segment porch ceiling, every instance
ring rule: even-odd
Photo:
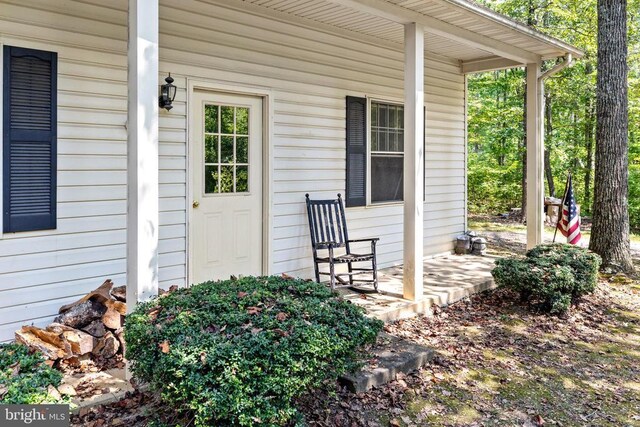
[[[519,55],[519,50],[526,57],[540,56],[543,60],[564,56],[570,52],[575,58],[583,55],[578,49],[534,30],[467,0],[241,0],[245,4],[249,3],[256,7],[353,32],[372,38],[401,45],[404,37],[403,21],[412,22],[412,17],[426,20],[436,25],[425,25],[425,51],[440,57],[471,64],[470,71],[516,65],[525,61],[515,59],[501,52],[507,46]],[[502,58],[508,58],[509,62],[495,62]]]

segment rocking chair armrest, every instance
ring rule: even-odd
[[[362,239],[351,239],[350,238],[349,243],[368,242],[372,242],[372,243],[376,242],[380,240],[380,238],[366,238]]]

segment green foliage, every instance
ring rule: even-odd
[[[551,313],[564,313],[578,297],[593,292],[597,283],[598,271],[601,261],[599,256],[583,248],[566,244],[546,244],[538,246],[527,252],[525,258],[510,257],[497,260],[495,269],[491,272],[498,285],[513,289],[521,294],[522,298],[542,302],[541,308]]]
[[[485,213],[506,212],[511,208],[520,206],[521,184],[520,186],[521,172],[517,161],[512,161],[509,168],[502,168],[492,161],[479,161],[480,154],[469,153],[468,171],[467,178],[469,211],[476,213]]]
[[[66,400],[58,400],[47,393],[49,385],[57,387],[63,378],[61,373],[45,364],[45,359],[39,352],[30,353],[26,346],[15,344],[0,344],[0,404],[29,404],[52,403],[66,403]]]
[[[207,282],[171,293],[139,306],[127,318],[125,330],[127,357],[132,363],[133,373],[161,393],[163,401],[175,409],[192,415],[196,426],[223,425],[282,425],[297,414],[291,399],[353,367],[356,353],[365,344],[374,342],[383,323],[364,316],[362,309],[337,297],[325,285],[276,277],[247,277],[236,280]]]
[[[551,108],[550,120],[551,126],[546,126],[545,145],[549,151],[550,163],[555,184],[555,197],[561,197],[568,171],[574,174],[574,191],[583,215],[589,215],[593,201],[595,133],[595,100],[597,68],[597,0],[478,0],[484,5],[546,33],[575,45],[585,52],[585,56],[576,63],[546,81],[545,94]],[[513,69],[476,74],[468,77],[468,94],[469,208],[472,213],[496,213],[520,205],[522,174],[522,159],[524,143],[524,126],[522,118],[524,103],[524,69]],[[630,149],[629,202],[631,228],[640,229],[640,0],[629,0],[627,7],[628,14],[629,74],[629,145]],[[553,60],[544,62],[543,68],[548,69],[556,64]]]

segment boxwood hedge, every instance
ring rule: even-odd
[[[382,322],[365,317],[362,309],[339,298],[324,285],[279,277],[246,277],[240,279],[204,283],[170,293],[139,306],[127,317],[125,331],[127,346],[126,356],[131,362],[134,375],[160,393],[164,402],[179,412],[188,413],[196,426],[225,425],[253,426],[284,425],[297,414],[292,402],[293,398],[352,367],[359,348],[374,341],[382,326]]]
[[[523,299],[538,302],[538,306],[543,310],[552,313],[564,313],[576,299],[583,295],[593,292],[596,286],[601,259],[598,255],[583,248],[566,244],[544,244],[536,247],[527,252],[524,258],[516,257],[504,258],[496,261],[496,266],[492,273],[498,285],[511,288],[519,292]]]

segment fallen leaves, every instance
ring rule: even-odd
[[[276,316],[276,319],[281,322],[287,319],[287,314],[283,312],[279,312]]]
[[[20,371],[20,362],[16,362],[8,367],[11,369],[12,373],[11,371],[10,377],[15,377],[19,375]]]
[[[160,350],[161,348],[162,353],[166,354],[169,353],[170,349],[170,345],[168,341],[166,340],[159,344]]]
[[[259,314],[262,310],[262,308],[254,306],[251,306],[247,308],[247,313],[250,315],[255,315]]]

